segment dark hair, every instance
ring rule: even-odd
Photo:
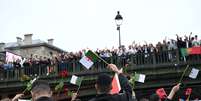
[[[41,97],[35,100],[36,101],[54,101],[52,98],[48,97]]]
[[[109,92],[111,87],[112,79],[109,75],[105,74],[100,74],[97,79],[96,82],[96,83],[98,87],[101,92]]]
[[[152,94],[150,97],[150,101],[159,101],[160,98],[159,97],[157,94]]]
[[[51,92],[51,89],[47,81],[41,80],[37,80],[32,84],[32,88],[31,91],[34,92],[45,92],[43,91],[47,92]]]

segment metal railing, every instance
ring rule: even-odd
[[[91,71],[94,72],[98,72],[105,71],[106,69],[106,64],[99,60],[94,63],[93,67],[88,70],[79,63],[79,59],[75,59],[71,61],[62,61],[54,65],[51,65],[39,64],[26,67],[18,68],[20,69],[14,68],[13,68],[5,70],[2,68],[1,67],[0,74],[0,81],[5,80],[19,80],[22,74],[23,74],[27,75],[31,77],[38,76],[44,76],[42,77],[49,76],[58,76],[61,71],[65,70],[69,73],[75,73],[79,74],[79,73]],[[174,50],[170,51],[154,52],[145,54],[143,53],[139,53],[121,56],[114,56],[106,58],[102,58],[105,60],[109,63],[111,63],[115,64],[119,67],[123,67],[127,65],[128,64],[132,64],[136,66],[143,66],[147,65],[151,67],[152,66],[154,66],[164,64],[168,64],[170,65],[174,63],[180,64],[178,63],[185,63],[183,57],[180,55],[178,50]],[[192,55],[187,57],[186,56],[187,63],[191,63],[199,61],[201,61],[201,55]]]

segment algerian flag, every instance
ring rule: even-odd
[[[121,88],[119,80],[118,74],[116,73],[113,78],[112,83],[112,87],[111,94],[115,94],[120,93],[118,92],[122,89]]]
[[[90,50],[85,54],[86,55],[82,57],[82,58],[79,62],[83,65],[88,69],[91,67],[98,58],[96,55],[97,54],[95,54]]]
[[[143,83],[144,83],[145,79],[146,76],[143,74],[139,74],[135,73],[135,81],[137,81]]]
[[[191,48],[182,48],[180,49],[181,53],[182,56],[186,56],[196,54],[201,54],[201,47],[193,47]]]
[[[191,73],[190,71],[189,77],[193,79],[197,78],[197,76],[199,72],[199,70],[195,68],[192,68]]]
[[[70,83],[75,85],[80,86],[83,79],[83,77],[79,77],[75,75],[72,75],[72,77],[70,81]]]
[[[79,62],[83,65],[88,69],[94,64],[94,62],[90,60],[87,56],[83,56],[81,60]]]
[[[191,49],[189,48],[181,48],[181,50],[180,48],[181,54],[184,58],[184,56],[188,56],[190,53]]]

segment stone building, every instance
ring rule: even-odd
[[[22,38],[18,37],[17,36],[17,40],[16,42],[4,43],[0,43],[0,51],[9,51],[22,56],[22,57],[29,58],[32,56],[30,55],[41,57],[39,56],[50,58],[53,56],[51,55],[56,55],[60,53],[65,52],[65,51],[53,45],[53,43],[54,39],[48,39],[48,41],[46,42],[39,39],[33,40],[32,38],[33,34],[25,34],[24,37],[24,41]]]

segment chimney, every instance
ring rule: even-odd
[[[0,51],[4,51],[5,45],[5,43],[1,42],[0,45]]]
[[[25,34],[24,37],[24,43],[25,45],[29,45],[32,44],[32,35],[34,34]]]
[[[53,45],[53,43],[54,39],[48,39],[48,44]]]
[[[17,41],[17,44],[20,45],[22,44],[22,38],[20,37],[16,37]]]

